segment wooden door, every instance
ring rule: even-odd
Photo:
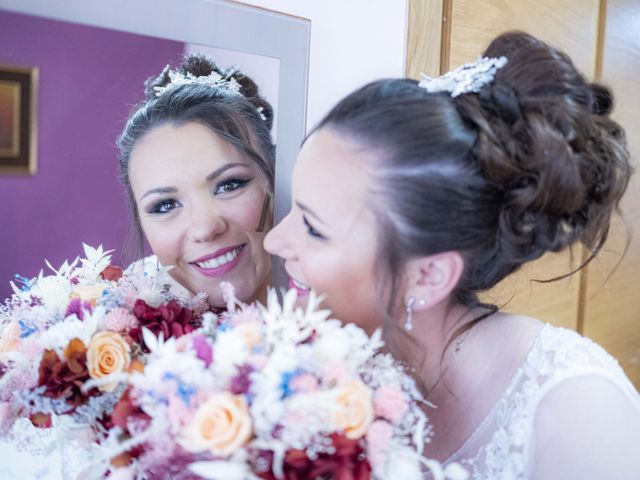
[[[524,30],[567,52],[581,71],[590,79],[600,78],[611,85],[618,100],[614,116],[627,130],[632,154],[635,159],[636,170],[640,170],[640,104],[638,100],[640,89],[640,0],[410,0],[409,35],[407,53],[407,75],[417,78],[420,72],[435,75],[475,59],[495,36],[506,30]],[[596,261],[588,267],[566,279],[551,283],[537,283],[533,280],[548,279],[570,272],[581,263],[584,255],[581,246],[560,254],[549,254],[530,264],[504,281],[484,297],[510,311],[527,314],[551,323],[572,328],[593,338],[619,360],[636,385],[640,385],[640,180],[635,177],[621,205],[626,217],[626,226],[619,218],[614,221],[610,239]],[[628,229],[636,230],[626,255],[618,266],[628,238]]]
[[[626,130],[629,149],[636,172],[632,179],[622,203],[624,221],[617,217],[614,221],[609,240],[596,260],[587,270],[584,310],[583,332],[601,345],[616,357],[636,386],[640,387],[640,136],[640,0],[607,0],[607,5],[602,46],[601,79],[613,89],[616,99],[613,116]],[[627,254],[622,256],[628,242]]]

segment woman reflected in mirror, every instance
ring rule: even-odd
[[[137,261],[130,268],[158,269],[162,266],[169,267],[174,289],[192,294],[205,293],[212,308],[221,308],[225,305],[220,287],[221,282],[231,282],[239,299],[246,302],[265,299],[271,268],[270,255],[263,249],[263,240],[272,223],[272,203],[274,184],[275,149],[270,132],[273,121],[273,109],[260,94],[256,84],[236,68],[222,69],[208,56],[191,54],[176,71],[166,67],[160,75],[147,81],[144,101],[135,108],[118,140],[120,175],[127,192],[133,224],[133,237],[139,259],[142,251],[142,238],[146,239],[153,255]]]

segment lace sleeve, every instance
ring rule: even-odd
[[[640,471],[640,457],[638,449],[640,444],[640,398],[637,392],[626,378],[619,379],[608,375],[590,374],[565,378],[546,390],[537,406],[533,433],[534,449],[531,456],[532,463],[529,467],[531,474],[528,478],[543,480],[578,478],[582,480],[613,478],[618,480],[637,479]]]

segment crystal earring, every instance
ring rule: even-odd
[[[406,331],[411,331],[413,328],[413,306],[415,302],[415,298],[412,296],[406,300],[406,321],[404,327]]]

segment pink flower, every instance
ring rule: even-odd
[[[337,385],[343,383],[349,379],[349,374],[346,367],[342,363],[336,362],[332,362],[325,367],[323,374],[323,378],[326,383]]]
[[[247,360],[247,363],[252,366],[256,370],[262,370],[267,364],[269,360],[269,357],[263,354],[250,354]]]
[[[80,297],[73,297],[67,307],[65,314],[65,317],[75,314],[79,320],[84,320],[84,311],[86,310],[90,313],[92,312],[93,308],[92,304],[88,302],[82,301]]]
[[[132,327],[137,325],[138,321],[136,317],[125,309],[123,308],[117,308],[112,310],[109,314],[107,314],[104,320],[106,329],[119,332],[122,332]]]
[[[114,469],[109,476],[110,479],[115,480],[134,480],[135,476],[133,470],[128,467],[123,467]]]
[[[210,344],[207,340],[205,336],[200,334],[193,335],[192,342],[193,348],[195,349],[197,358],[201,359],[205,362],[205,366],[208,367],[212,363],[213,359],[213,353],[212,348]]]
[[[386,453],[393,435],[393,426],[384,420],[375,420],[370,426],[366,436],[368,458],[374,470],[377,470],[383,468],[386,461]]]
[[[290,388],[297,392],[308,392],[315,391],[318,387],[318,381],[316,377],[308,373],[303,373],[293,378],[290,383]]]
[[[404,415],[409,405],[405,394],[396,388],[387,386],[383,386],[376,391],[374,397],[374,409],[376,416],[381,417],[395,423],[399,421]]]
[[[235,326],[247,323],[254,323],[260,325],[262,321],[259,310],[254,306],[249,306],[241,311],[237,312],[231,317],[230,322],[231,326]]]
[[[192,417],[192,413],[182,400],[176,396],[169,396],[169,402],[167,412],[170,421],[172,425],[176,426],[180,426],[185,425],[190,421]]]

